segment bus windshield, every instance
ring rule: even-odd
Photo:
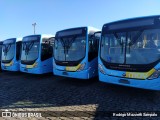
[[[40,42],[36,41],[24,41],[26,42],[22,42],[22,46],[21,61],[23,63],[29,63],[33,64],[36,60],[37,59],[38,59],[39,54],[39,50]]]
[[[150,64],[159,60],[160,56],[160,29],[144,29],[142,30],[122,32],[113,32],[108,34],[104,34],[102,37],[101,46],[101,51],[100,55],[103,60],[109,63],[128,64]]]
[[[5,63],[11,62],[14,57],[15,53],[15,43],[13,42],[11,43],[3,43],[2,52],[2,62]]]
[[[58,61],[78,61],[84,58],[85,57],[86,43],[86,38],[85,36],[81,36],[71,35],[73,36],[65,37],[60,37],[55,40],[54,54],[54,58]]]

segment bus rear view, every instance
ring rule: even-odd
[[[23,36],[22,44],[21,61],[20,67],[20,71],[28,73],[37,74],[42,74],[52,72],[53,67],[52,60],[53,46],[53,42],[54,36],[50,35],[45,35],[41,34],[43,35],[32,35],[24,37]]]
[[[104,25],[102,29],[102,33],[100,45],[98,63],[99,61],[98,67],[99,65],[99,80],[104,82],[116,84],[133,87],[148,89],[156,90],[160,90],[160,77],[159,79],[160,71],[160,62],[159,64],[160,58],[160,16],[149,16],[151,17],[147,17],[131,19],[114,22],[107,24]]]
[[[53,71],[55,75],[83,79],[88,79],[97,76],[98,72],[98,64],[97,66],[98,60],[98,41],[100,41],[96,39],[92,39],[92,35],[96,32],[99,31],[98,29],[90,27],[80,27],[76,28],[73,28],[60,31],[59,30],[56,34],[54,48],[53,70]]]
[[[13,71],[19,71],[20,69],[20,59],[21,43],[22,39],[20,38],[11,38],[3,41],[2,53],[1,62],[1,66],[2,70]]]

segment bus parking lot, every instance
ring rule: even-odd
[[[83,111],[87,112],[93,111],[94,114],[88,113],[91,118],[86,118],[86,116],[79,116],[79,119],[98,119],[98,117],[96,118],[96,114],[100,111],[160,111],[160,92],[156,91],[150,91],[141,89],[131,88],[120,86],[103,83],[98,81],[98,77],[91,80],[81,80],[61,77],[55,76],[51,74],[39,75],[33,75],[25,73],[17,72],[0,72],[0,107],[3,112],[6,109],[16,111],[16,110],[21,111],[25,110],[29,111],[67,111],[65,110],[72,111]],[[70,117],[69,119],[75,116],[70,115],[65,117],[60,117],[54,119],[67,119],[66,117]],[[120,119],[126,119],[124,118],[120,118],[114,117],[113,120]],[[44,119],[51,119],[53,118],[47,117]],[[2,118],[5,120],[9,120],[9,118]],[[151,119],[150,117],[145,119]],[[24,118],[28,120],[30,118]],[[136,119],[142,119],[141,117]],[[134,117],[131,119],[135,119]],[[21,118],[16,118],[19,119]]]

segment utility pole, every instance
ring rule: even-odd
[[[33,23],[32,25],[34,29],[34,35],[35,33],[35,29],[36,23]]]

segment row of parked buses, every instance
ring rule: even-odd
[[[136,18],[124,20],[104,24],[101,31],[95,28],[91,27],[80,27],[68,29],[63,30],[56,32],[55,36],[51,35],[34,35],[23,37],[22,39],[18,38],[7,39],[3,41],[3,46],[0,42],[0,48],[2,48],[1,59],[1,66],[2,70],[16,71],[20,71],[28,73],[39,74],[47,73],[52,72],[56,75],[75,78],[85,79],[89,79],[99,75],[99,80],[104,82],[121,85],[140,88],[156,90],[160,90],[160,47],[160,16],[150,16],[146,17]]]

